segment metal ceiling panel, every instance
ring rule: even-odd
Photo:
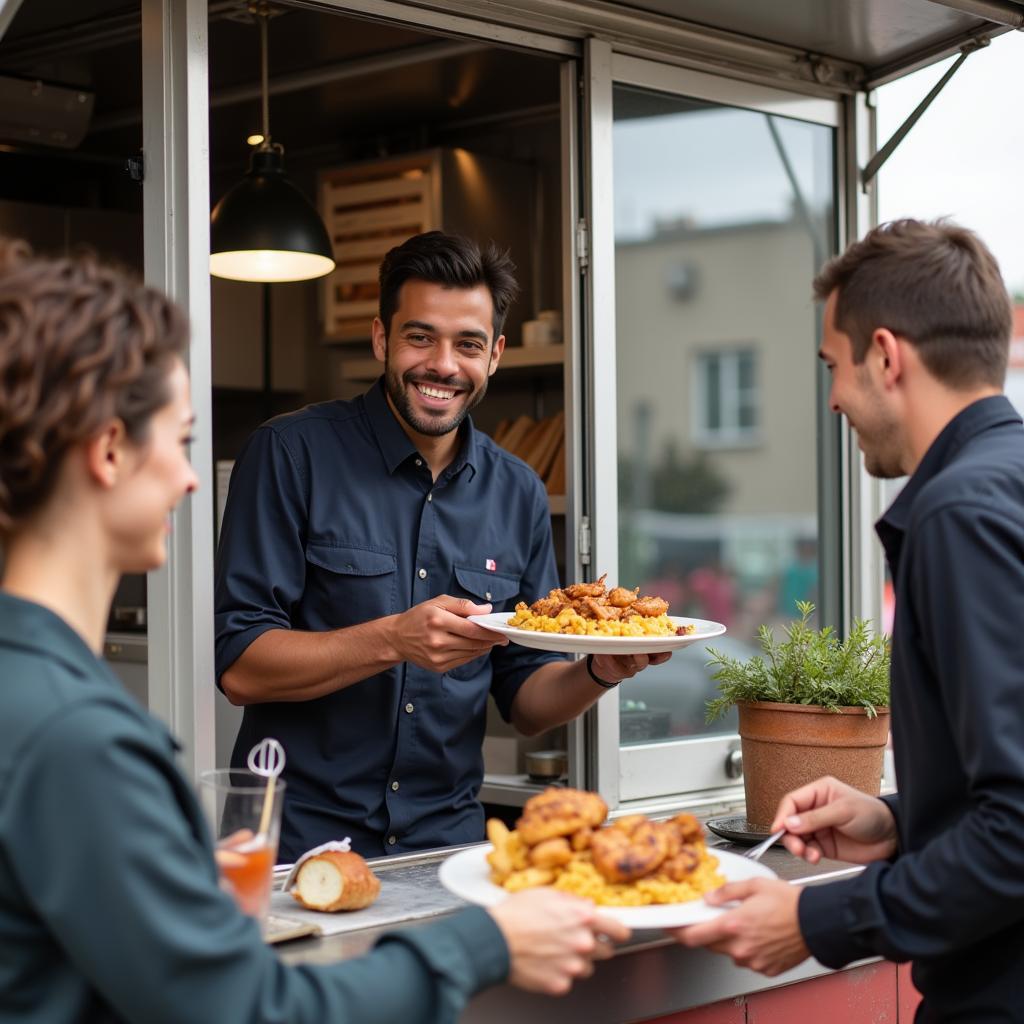
[[[656,53],[666,60],[686,66],[718,69],[736,77],[774,77],[840,92],[871,88],[963,49],[983,45],[993,36],[1024,26],[1024,0],[740,0],[442,0],[417,0],[417,7],[577,41],[592,37],[608,41],[616,51],[639,57]],[[288,0],[293,3],[335,8],[357,5],[368,12],[385,0]]]
[[[989,4],[983,2],[945,3],[934,0],[778,0],[769,4],[738,0],[631,0],[620,5],[638,11],[684,19],[713,28],[786,45],[860,65],[868,82],[877,85],[882,74],[891,77],[956,50],[965,42],[1007,31],[1013,24],[1024,25],[1024,5],[1006,0]],[[988,18],[969,11],[989,13]]]

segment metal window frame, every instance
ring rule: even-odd
[[[215,766],[215,727],[213,639],[213,498],[209,252],[209,164],[207,26],[207,0],[142,0],[143,132],[145,163],[143,210],[145,280],[172,296],[190,315],[191,339],[188,355],[192,401],[197,423],[191,458],[201,486],[198,494],[181,503],[174,514],[174,530],[167,539],[168,559],[164,567],[148,576],[148,690],[150,710],[165,722],[183,746],[183,769],[194,779],[200,771]]]
[[[864,618],[881,628],[884,573],[884,555],[874,533],[874,524],[884,511],[885,498],[882,481],[868,475],[854,432],[845,419],[837,417],[828,410],[826,398],[831,384],[827,371],[823,365],[819,369],[819,417],[832,420],[830,428],[819,425],[819,432],[830,431],[840,459],[838,482],[845,498],[833,513],[840,526],[844,564],[841,574],[844,586],[840,607],[831,618],[848,632],[856,618]],[[837,171],[837,194],[840,198],[837,246],[838,252],[878,223],[878,178],[863,184],[861,172],[877,150],[877,122],[874,93],[863,93],[842,98],[844,113]]]
[[[2,39],[7,30],[21,6],[22,0],[0,0],[0,39]]]
[[[851,196],[841,189],[861,152],[848,153],[846,130],[850,108],[834,95],[831,99],[664,63],[655,53],[643,58],[615,52],[610,42],[592,39],[585,43],[584,133],[590,186],[585,214],[592,222],[595,260],[585,316],[593,328],[585,339],[583,355],[587,367],[585,399],[591,409],[601,408],[602,417],[590,417],[589,500],[592,511],[593,564],[602,570],[618,566],[618,525],[616,467],[600,464],[591,453],[616,450],[615,303],[612,144],[612,99],[614,86],[632,86],[802,120],[834,129],[837,168],[834,202],[847,231],[857,229],[845,210]],[[614,808],[626,803],[647,808],[666,802],[711,803],[727,799],[732,791],[725,764],[736,743],[735,735],[725,734],[625,747],[620,745],[618,701],[602,700],[588,713],[592,771],[587,780]],[[836,454],[836,424],[819,417],[819,464],[829,466],[828,473],[819,473],[819,529],[823,543],[837,552],[825,560],[837,594],[853,593],[863,603],[866,587],[849,579],[851,567],[859,563],[852,557],[854,520],[862,537],[862,511],[833,523],[835,512],[845,507],[850,467]],[[823,601],[823,610],[845,625],[848,609],[854,605],[837,597]],[[819,408],[825,402],[819,386]]]
[[[434,29],[450,35],[480,36],[500,45],[513,45],[571,56],[585,56],[588,38],[606,41],[616,52],[647,57],[656,52],[662,61],[684,67],[703,69],[754,82],[784,82],[794,90],[824,97],[857,90],[862,69],[857,65],[840,59],[810,54],[799,48],[748,37],[648,11],[639,11],[605,0],[419,0],[411,19],[409,6],[397,0],[285,0],[293,6],[317,9],[333,8],[349,13]]]

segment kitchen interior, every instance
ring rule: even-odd
[[[566,553],[565,392],[563,324],[563,153],[560,60],[363,19],[275,3],[267,9],[271,138],[282,145],[288,176],[319,209],[334,243],[337,269],[325,279],[268,285],[212,278],[212,433],[217,493],[197,496],[216,518],[222,508],[233,458],[250,432],[267,417],[314,402],[361,393],[381,372],[369,346],[369,327],[376,308],[376,266],[387,249],[412,234],[439,227],[510,247],[523,290],[506,323],[507,351],[474,422],[537,468],[549,491],[556,550],[564,578]],[[52,0],[22,6],[0,48],[0,232],[27,239],[39,252],[70,252],[82,248],[143,271],[141,5],[117,0]],[[261,124],[259,25],[246,0],[212,0],[209,6],[209,53],[211,201],[215,201],[243,176]],[[131,692],[147,703],[146,578],[128,576],[117,590],[105,653]],[[536,752],[565,749],[564,729],[528,741],[516,738],[491,705],[485,754],[488,775],[516,785],[530,768],[539,780],[565,772],[565,759]],[[240,711],[217,695],[217,763],[227,765]]]

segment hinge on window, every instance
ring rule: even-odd
[[[578,551],[580,564],[585,566],[590,564],[591,546],[591,536],[590,525],[588,516],[582,516],[579,523],[578,534]]]
[[[589,265],[589,229],[585,219],[580,219],[577,224],[576,237],[577,256],[581,272],[586,270]]]
[[[145,175],[144,155],[141,151],[138,156],[132,156],[127,158],[125,162],[125,169],[132,181],[140,183],[144,181]]]

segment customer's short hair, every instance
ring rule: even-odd
[[[835,326],[850,337],[854,362],[864,361],[874,330],[883,327],[913,343],[929,373],[948,386],[959,389],[981,385],[1004,386],[1012,327],[1012,304],[993,254],[973,231],[943,220],[932,222],[904,219],[880,225],[826,264],[813,283],[816,298],[823,301],[836,292]]]
[[[501,250],[492,242],[483,249],[473,240],[460,235],[431,231],[410,238],[387,253],[380,267],[379,278],[380,288],[379,315],[386,332],[390,334],[391,320],[398,306],[401,287],[407,280],[415,279],[453,288],[471,288],[484,284],[490,292],[493,305],[493,340],[500,336],[508,310],[519,293],[519,287],[514,275],[515,267],[507,250]]]
[[[51,259],[34,256],[28,244],[0,237],[0,537],[9,535],[23,518],[46,503],[65,454],[76,444],[89,438],[113,418],[121,419],[128,437],[137,444],[146,442],[152,415],[170,400],[168,375],[173,357],[183,354],[188,342],[188,329],[185,314],[164,295],[121,270],[103,265],[91,256]]]

